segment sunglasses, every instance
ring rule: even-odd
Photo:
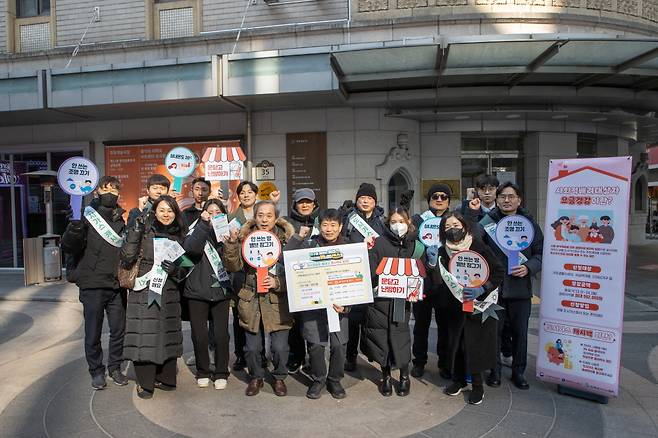
[[[431,199],[437,201],[439,200],[444,201],[449,200],[450,198],[448,195],[444,194],[435,194],[431,196]]]

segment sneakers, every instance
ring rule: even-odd
[[[154,383],[154,388],[164,391],[168,392],[170,391],[174,391],[178,388],[176,386],[168,385],[156,380]]]
[[[92,388],[95,390],[101,390],[105,388],[106,386],[106,382],[105,373],[103,373],[93,376],[92,377]]]
[[[193,354],[185,360],[185,364],[188,366],[195,366],[196,362],[195,357],[195,355]]]
[[[110,373],[110,377],[115,385],[122,386],[124,386],[128,384],[128,378],[122,373],[121,373],[120,369],[115,369]]]
[[[484,393],[483,386],[481,385],[474,385],[469,395],[468,399],[468,403],[474,405],[478,405],[482,403],[484,397]]]
[[[210,384],[210,379],[208,378],[198,378],[197,381],[197,386],[200,388],[207,388]]]
[[[456,381],[451,384],[445,388],[444,393],[450,396],[455,396],[461,393],[463,389],[467,386],[465,382],[462,382]]]
[[[222,390],[226,389],[227,385],[227,379],[219,378],[221,379],[216,379],[214,382],[214,388],[217,390]]]
[[[343,387],[339,381],[330,381],[328,380],[326,384],[327,385],[327,389],[334,399],[343,399],[346,397],[346,393]]]
[[[513,360],[512,356],[506,356],[501,353],[501,361],[502,365],[506,366],[511,368],[513,364]]]
[[[310,399],[318,399],[321,397],[323,388],[324,388],[324,384],[321,382],[315,381],[309,388],[306,393],[306,397]]]
[[[136,391],[139,398],[145,400],[154,398],[153,397],[153,392],[151,391],[146,390],[139,385],[136,385]]]
[[[421,378],[424,374],[424,366],[420,365],[414,365],[410,373],[411,375],[412,376],[416,378]]]
[[[291,374],[295,374],[299,372],[302,368],[302,362],[294,361],[290,361],[287,363],[288,373]]]

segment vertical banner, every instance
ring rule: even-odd
[[[537,377],[545,381],[603,396],[614,396],[618,394],[628,235],[628,224],[630,195],[631,157],[612,157],[607,158],[551,160],[548,183],[542,277]]]
[[[288,206],[292,206],[292,197],[295,190],[302,188],[309,188],[314,190],[319,206],[327,206],[327,142],[326,131],[318,133],[291,133],[286,135],[287,190]]]

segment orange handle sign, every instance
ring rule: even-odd
[[[468,300],[463,302],[462,309],[464,312],[473,313],[474,309],[474,304],[472,300]]]
[[[257,269],[257,292],[260,293],[267,293],[269,290],[264,284],[265,279],[268,277],[268,268],[266,267],[260,267],[258,268]]]

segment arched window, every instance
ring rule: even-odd
[[[408,180],[401,169],[399,169],[393,174],[389,180],[388,185],[388,205],[389,211],[400,204],[401,198],[402,193],[403,193],[411,188]]]

